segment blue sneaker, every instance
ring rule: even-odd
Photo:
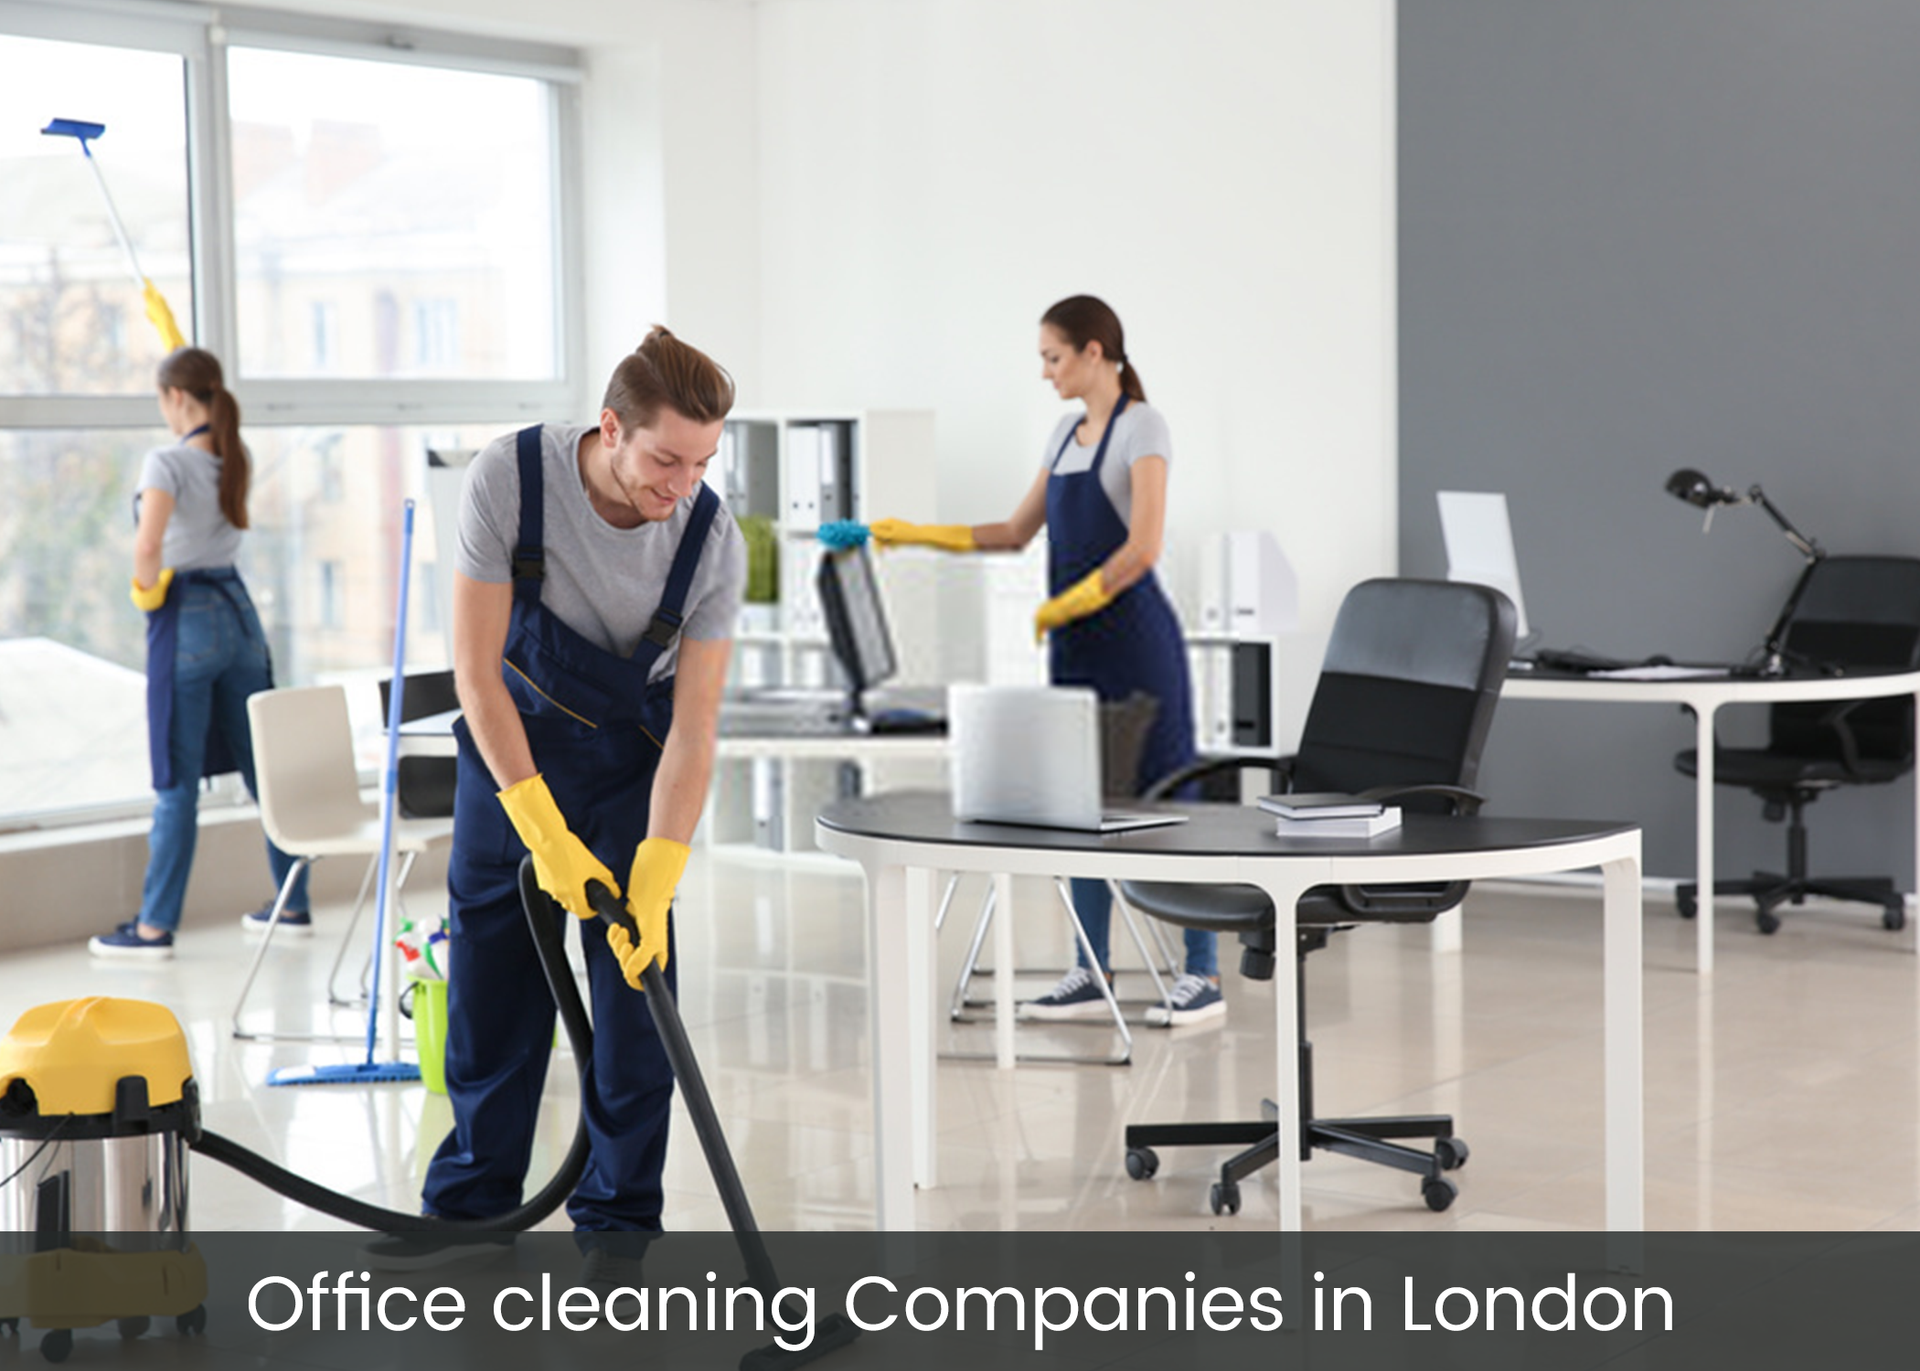
[[[309,937],[313,931],[310,911],[282,911],[276,930],[276,936]],[[243,929],[254,934],[263,934],[270,922],[273,905],[269,903],[261,908],[243,915],[241,921]]]
[[[1047,995],[1020,1004],[1017,1009],[1018,1016],[1025,1019],[1055,1021],[1107,1017],[1110,1013],[1099,983],[1086,967],[1075,965]]]
[[[1217,982],[1207,977],[1194,974],[1181,974],[1169,993],[1167,1004],[1150,1006],[1146,1012],[1146,1021],[1153,1026],[1180,1026],[1202,1022],[1225,1015],[1224,1000]]]
[[[133,921],[121,925],[108,934],[91,937],[88,946],[92,956],[108,959],[146,960],[152,961],[172,959],[175,938],[171,932],[164,933],[157,939],[148,940],[140,935]]]

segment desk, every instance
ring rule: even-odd
[[[1696,743],[1699,759],[1696,780],[1696,879],[1699,892],[1696,963],[1697,974],[1710,977],[1714,968],[1713,941],[1715,713],[1724,705],[1887,697],[1912,694],[1920,707],[1920,672],[1868,673],[1838,677],[1734,678],[1726,677],[1639,681],[1527,672],[1508,675],[1502,690],[1504,699],[1678,704],[1690,707],[1696,716]],[[1920,892],[1920,767],[1915,768],[1916,859],[1915,890]]]
[[[947,755],[947,737],[937,733],[871,733],[852,731],[799,710],[788,715],[766,710],[732,711],[722,707],[715,756],[722,758],[774,757],[798,760],[855,761],[883,759],[943,761]],[[458,752],[451,728],[461,711],[451,710],[402,724],[400,754],[414,756],[454,756]]]
[[[1533,875],[1599,866],[1604,874],[1603,962],[1605,1219],[1610,1230],[1639,1230],[1644,1222],[1642,1091],[1640,832],[1636,827],[1555,820],[1408,815],[1399,830],[1367,841],[1277,837],[1271,817],[1251,806],[1193,805],[1184,825],[1109,835],[957,822],[946,793],[905,791],[837,802],[819,814],[815,832],[820,848],[862,863],[866,877],[875,1112],[877,1225],[884,1230],[914,1227],[914,1188],[935,1186],[934,1017],[943,1001],[934,982],[933,913],[935,879],[940,870],[990,872],[1009,882],[1013,874],[1252,884],[1264,889],[1276,909],[1276,946],[1293,948],[1296,901],[1306,889],[1326,883],[1435,881]],[[1289,973],[1274,976],[1281,1230],[1301,1227],[1296,982]],[[996,985],[1007,1064],[1011,1056],[1012,919],[997,919]]]

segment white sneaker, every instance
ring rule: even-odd
[[[1075,965],[1046,996],[1017,1005],[1018,1017],[1034,1020],[1058,1021],[1107,1017],[1110,1012],[1099,984],[1092,973],[1083,966]]]
[[[1147,1023],[1154,1026],[1180,1026],[1204,1021],[1225,1015],[1224,999],[1217,983],[1208,977],[1192,974],[1181,974],[1169,993],[1168,1003],[1149,1007],[1145,1015]]]

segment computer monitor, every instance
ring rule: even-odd
[[[816,584],[833,654],[848,683],[850,718],[865,719],[862,694],[894,676],[899,667],[867,545],[824,551],[816,575]]]

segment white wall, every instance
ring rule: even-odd
[[[1120,312],[1150,397],[1170,418],[1174,446],[1169,580],[1189,612],[1197,592],[1196,554],[1202,533],[1262,525],[1273,530],[1300,573],[1305,624],[1323,631],[1348,585],[1395,568],[1392,214],[1392,7],[1389,0],[923,0],[761,0],[756,12],[762,388],[756,404],[928,406],[938,411],[939,507],[874,513],[967,522],[1005,517],[1031,480],[1059,403],[1038,377],[1037,317],[1055,298],[1082,291],[1103,295]]]

